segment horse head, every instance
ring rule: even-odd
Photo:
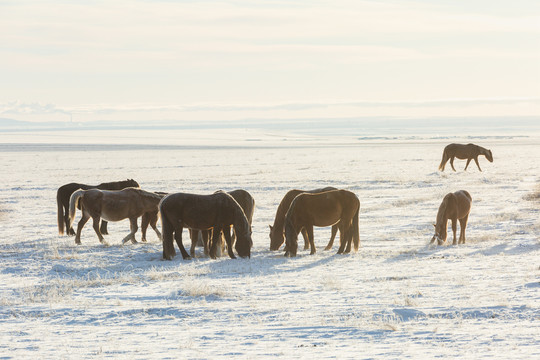
[[[278,250],[283,243],[285,239],[284,238],[284,233],[283,231],[279,231],[274,227],[271,225],[269,225],[270,231],[269,235],[270,239],[270,250],[274,251]]]
[[[245,233],[241,233],[237,234],[237,240],[235,244],[235,248],[239,256],[243,258],[250,258],[250,250],[253,244],[251,236],[251,231],[252,230],[248,229]]]
[[[430,242],[431,243],[433,243],[436,239],[438,245],[443,245],[446,240],[447,236],[447,232],[442,229],[438,228],[436,224],[432,224],[435,228],[435,233],[432,238]]]
[[[488,160],[488,161],[493,162],[493,158],[491,150],[487,150],[486,154],[485,155]]]
[[[140,186],[138,182],[132,179],[127,179],[125,182],[127,186],[127,187],[131,187],[140,188]]]

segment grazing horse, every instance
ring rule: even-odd
[[[69,225],[71,226],[75,216],[76,208],[76,204],[80,202],[82,213],[82,217],[78,224],[75,240],[76,244],[81,244],[80,238],[82,229],[87,221],[91,218],[93,219],[93,227],[101,243],[105,242],[99,228],[99,222],[101,218],[108,221],[119,221],[128,218],[130,221],[130,227],[131,231],[122,241],[123,244],[129,240],[136,244],[135,234],[138,228],[137,223],[137,218],[148,212],[157,212],[161,196],[151,192],[145,191],[139,188],[127,188],[122,190],[112,191],[95,189],[83,190],[78,190],[73,193],[70,199],[69,214]],[[156,234],[161,238],[159,231],[155,227]]]
[[[360,202],[355,194],[346,190],[334,190],[316,194],[304,193],[297,195],[291,204],[285,218],[286,256],[296,256],[298,246],[297,239],[299,233],[304,227],[307,231],[311,249],[311,255],[316,252],[313,235],[313,226],[321,227],[337,225],[340,232],[340,247],[337,254],[345,253],[349,253],[351,249],[351,241],[354,241],[354,247],[357,251],[360,243],[359,232],[359,225],[358,221]]]
[[[447,226],[448,220],[452,220],[453,240],[453,245],[456,245],[456,233],[457,227],[456,220],[459,220],[460,224],[460,230],[459,243],[465,243],[465,231],[472,202],[472,197],[466,190],[461,190],[453,193],[449,193],[444,197],[437,214],[435,229],[435,234],[431,240],[430,244],[437,240],[438,245],[442,245],[447,239]]]
[[[255,201],[251,194],[245,190],[241,189],[237,189],[227,193],[232,196],[241,207],[245,214],[247,219],[250,226],[252,225],[253,216],[255,207]],[[199,240],[199,234],[201,234],[205,254],[209,254],[209,250],[210,246],[209,239],[211,239],[211,230],[207,230],[201,231],[197,229],[190,229],[190,233],[191,243],[190,253],[191,257],[195,257],[195,251],[196,245]],[[236,235],[233,227],[233,231],[231,239],[233,247],[236,240]],[[222,238],[219,238],[220,243]],[[228,229],[223,231],[229,231]]]
[[[240,257],[250,257],[250,250],[252,242],[251,235],[251,227],[241,207],[232,196],[222,191],[209,195],[201,195],[182,193],[171,194],[163,198],[159,206],[162,221],[163,241],[163,259],[172,260],[176,254],[173,242],[173,235],[184,259],[190,258],[182,243],[182,232],[184,227],[200,230],[206,230],[213,229],[212,242],[209,255],[215,259],[219,235],[223,232],[227,243],[229,257],[235,258],[232,248],[232,243],[229,229],[231,225],[234,227],[237,238],[235,249]]]
[[[269,225],[270,231],[269,235],[270,237],[270,250],[274,251],[279,249],[285,240],[284,234],[285,216],[292,202],[296,196],[302,193],[307,193],[314,194],[338,189],[331,187],[325,187],[325,188],[310,190],[308,191],[295,189],[288,191],[281,201],[278,207],[273,225]],[[332,228],[331,238],[325,250],[328,250],[332,247],[338,228],[335,224]],[[309,242],[307,229],[303,227],[302,232],[304,240],[304,250],[309,249]]]
[[[58,224],[58,230],[60,235],[64,235],[64,226],[68,235],[75,235],[74,229],[68,226],[69,218],[69,203],[72,193],[80,189],[86,190],[95,188],[103,190],[120,190],[129,187],[140,187],[136,181],[132,179],[127,179],[129,180],[115,182],[103,183],[96,185],[90,185],[74,183],[65,184],[58,189],[57,194],[57,198],[58,216],[57,220]],[[101,234],[108,234],[107,229],[107,221],[102,221],[101,228]]]
[[[453,164],[455,156],[459,159],[468,159],[464,170],[466,171],[468,166],[473,158],[479,170],[482,171],[479,164],[478,159],[478,155],[484,155],[488,161],[493,162],[493,158],[491,150],[486,149],[482,147],[471,143],[469,144],[457,144],[453,143],[446,146],[444,150],[441,162],[439,166],[439,171],[444,171],[445,165],[448,160],[450,160],[450,164],[453,170],[456,171]]]

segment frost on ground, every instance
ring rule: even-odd
[[[490,164],[481,156],[482,173],[473,164],[463,173],[464,161],[456,160],[457,173],[436,171],[447,139],[404,141],[352,141],[344,145],[330,143],[290,146],[277,140],[268,146],[228,147],[174,147],[137,150],[133,145],[108,149],[45,145],[7,148],[0,152],[0,307],[0,358],[260,358],[284,356],[288,358],[426,358],[445,357],[490,358],[538,358],[540,354],[540,224],[538,195],[540,167],[540,147],[530,138],[486,138],[479,144],[491,147],[495,160]],[[149,244],[120,244],[129,229],[129,221],[109,224],[109,246],[100,245],[91,226],[84,227],[81,246],[76,246],[72,237],[57,236],[55,196],[58,186],[72,181],[91,183],[135,178],[145,190],[209,194],[218,189],[247,189],[257,200],[253,228],[254,247],[251,259],[207,259],[199,248],[196,260],[183,261],[179,255],[172,261],[161,261],[161,245],[153,232],[149,232]],[[315,230],[316,255],[300,250],[298,258],[283,258],[283,252],[269,252],[268,224],[272,223],[279,201],[290,188],[312,189],[330,185],[356,192],[361,201],[360,223],[361,249],[355,254],[336,256],[337,242],[332,251],[322,251],[331,233],[329,227]],[[474,199],[464,246],[429,246],[437,209],[446,192],[467,189]]]

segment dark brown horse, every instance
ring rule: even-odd
[[[228,253],[231,258],[235,258],[232,248],[232,243],[229,228],[233,225],[237,238],[235,249],[240,257],[249,257],[252,242],[251,235],[251,227],[241,207],[232,196],[224,192],[220,191],[210,195],[201,195],[182,193],[171,194],[163,198],[159,206],[162,220],[163,242],[163,259],[172,260],[176,254],[173,242],[173,235],[184,259],[190,258],[182,243],[182,232],[184,227],[201,230],[213,229],[212,242],[210,250],[210,257],[215,258],[219,237],[222,231],[227,243]]]
[[[73,193],[70,199],[69,214],[69,220],[68,224],[71,226],[75,216],[76,206],[79,202],[82,212],[82,217],[78,224],[75,240],[76,244],[80,244],[80,238],[82,229],[87,221],[91,218],[93,219],[93,227],[101,243],[105,242],[99,228],[99,221],[102,218],[108,221],[119,221],[128,218],[130,221],[130,227],[131,231],[122,241],[123,244],[129,240],[136,244],[135,234],[138,228],[137,223],[137,218],[148,212],[157,212],[158,206],[162,197],[154,193],[145,191],[139,188],[127,188],[122,190],[112,191],[95,189],[83,190],[78,190]],[[155,230],[159,238],[162,236],[156,228]]]
[[[57,216],[58,230],[60,235],[64,235],[64,227],[67,235],[75,235],[74,228],[68,227],[69,217],[69,203],[72,193],[79,189],[85,190],[97,188],[103,190],[120,190],[129,187],[140,187],[136,181],[132,179],[127,179],[129,180],[115,182],[103,183],[96,185],[90,185],[75,183],[66,184],[60,187],[57,191],[57,196],[58,218]],[[107,229],[107,221],[102,221],[100,233],[104,234],[108,234]]]
[[[237,202],[241,207],[245,214],[249,224],[251,227],[255,206],[255,200],[247,190],[239,189],[228,192]],[[200,233],[204,249],[205,254],[209,255],[209,250],[211,246],[210,242],[212,231],[210,230],[205,230],[201,231],[196,229],[190,229],[191,246],[190,250],[190,254],[193,258],[195,255],[195,249],[199,239],[199,235]],[[231,239],[233,246],[236,240],[236,235],[233,227],[233,231]],[[222,243],[221,236],[218,241]],[[228,228],[224,231],[230,231]]]
[[[270,250],[274,251],[279,249],[285,240],[284,234],[285,216],[292,202],[296,196],[302,193],[307,193],[314,194],[338,189],[333,187],[328,187],[324,188],[311,190],[301,190],[295,189],[288,191],[281,201],[278,207],[273,225],[269,225],[270,231],[269,235],[270,237]],[[338,228],[335,224],[332,228],[331,238],[325,250],[329,250],[332,246],[337,233]],[[302,233],[304,240],[304,250],[309,249],[309,239],[307,233],[307,229],[303,228]]]
[[[340,232],[340,247],[337,254],[345,253],[349,253],[351,249],[351,242],[354,241],[354,247],[357,251],[360,243],[358,219],[359,215],[360,201],[354,193],[346,190],[334,190],[316,194],[304,193],[297,195],[291,204],[285,218],[286,256],[296,256],[298,246],[297,239],[299,232],[304,228],[307,230],[311,248],[311,255],[316,252],[313,235],[313,226],[323,227],[337,225]]]
[[[436,239],[439,245],[443,245],[447,238],[447,226],[448,220],[451,220],[453,233],[453,245],[456,245],[457,219],[460,223],[460,230],[459,243],[465,243],[465,232],[472,203],[472,197],[466,190],[461,190],[453,193],[449,193],[444,197],[437,214],[435,229],[435,233],[430,243],[433,243]]]
[[[463,159],[468,159],[464,170],[466,170],[470,163],[473,158],[479,170],[482,171],[479,164],[478,159],[478,155],[483,155],[489,160],[487,161],[493,162],[493,158],[491,150],[486,149],[480,146],[473,144],[457,144],[453,143],[446,146],[444,150],[441,162],[439,166],[439,170],[444,171],[445,165],[448,160],[450,160],[450,164],[453,170],[456,171],[453,164],[454,158]]]

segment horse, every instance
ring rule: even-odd
[[[173,234],[184,260],[191,258],[184,248],[182,241],[182,232],[184,227],[201,230],[213,229],[212,244],[209,253],[210,257],[215,259],[219,236],[223,230],[228,249],[228,253],[231,258],[235,258],[232,248],[232,243],[229,229],[231,225],[234,227],[237,238],[235,249],[240,257],[250,257],[250,250],[252,242],[251,235],[251,227],[245,214],[241,207],[232,196],[222,191],[209,195],[200,195],[184,193],[171,194],[163,198],[159,206],[162,221],[163,241],[163,259],[172,260],[176,254],[173,242]]]
[[[459,243],[465,243],[465,231],[467,224],[472,202],[472,197],[466,190],[461,190],[453,193],[449,193],[444,197],[437,214],[435,229],[435,233],[431,240],[430,244],[437,240],[438,245],[442,245],[447,239],[447,226],[448,220],[452,220],[453,240],[453,245],[456,245],[456,233],[457,227],[456,220],[459,220],[460,224],[460,230]]]
[[[137,218],[148,212],[156,212],[163,196],[137,188],[127,188],[122,190],[112,191],[95,189],[83,190],[78,190],[73,193],[70,199],[69,214],[69,225],[72,225],[75,215],[77,202],[81,205],[82,215],[81,219],[78,224],[75,240],[76,245],[81,243],[80,238],[82,229],[87,221],[91,218],[93,219],[93,227],[101,243],[105,243],[99,228],[99,222],[101,218],[108,221],[119,221],[128,218],[130,221],[130,232],[122,241],[123,244],[130,240],[136,244],[135,234],[138,228],[137,223]],[[157,229],[155,229],[157,235],[161,240],[161,235]]]
[[[284,234],[285,215],[289,209],[290,205],[296,196],[302,193],[307,193],[314,194],[334,190],[338,190],[332,186],[319,189],[309,190],[308,191],[295,189],[288,191],[281,201],[278,207],[273,225],[269,225],[270,231],[269,235],[270,239],[270,250],[277,251],[285,241]],[[329,250],[332,246],[337,233],[338,228],[335,224],[332,228],[331,237],[329,242],[325,249],[325,250]],[[309,249],[309,241],[307,231],[307,229],[303,228],[302,233],[304,240],[304,250]]]
[[[255,201],[251,194],[245,190],[239,189],[228,192],[237,202],[241,207],[245,214],[249,224],[251,227],[255,206]],[[201,231],[197,229],[190,229],[190,233],[191,243],[190,253],[191,257],[195,257],[195,249],[197,244],[199,240],[199,233],[201,237],[204,248],[205,254],[209,254],[209,250],[210,246],[209,239],[211,239],[211,230],[205,230]],[[231,239],[233,246],[236,240],[236,235],[235,231],[233,231]],[[220,237],[219,239],[220,243],[222,243]],[[229,229],[224,230],[229,232]]]
[[[478,155],[484,155],[488,161],[493,162],[493,158],[491,150],[486,149],[482,147],[471,143],[469,144],[457,144],[453,143],[446,146],[444,150],[441,162],[439,166],[439,171],[444,171],[446,162],[450,159],[450,164],[453,170],[456,171],[453,164],[455,156],[459,159],[468,159],[464,170],[466,171],[468,166],[473,158],[479,170],[482,171],[479,164],[478,159]]]
[[[128,180],[115,182],[103,183],[96,185],[90,185],[75,183],[66,184],[60,187],[57,191],[57,197],[58,217],[57,215],[58,230],[60,235],[64,235],[64,226],[68,235],[75,235],[74,229],[68,226],[69,218],[69,203],[72,193],[79,189],[87,190],[96,188],[103,190],[120,190],[129,187],[140,187],[136,181],[132,179],[126,179]],[[103,221],[101,225],[101,234],[108,234],[107,227],[107,222]]]
[[[354,247],[357,252],[360,243],[358,218],[359,216],[360,202],[357,196],[352,192],[345,190],[333,190],[315,194],[309,193],[302,193],[296,196],[292,202],[285,216],[285,227],[286,249],[285,256],[296,256],[298,244],[297,239],[299,233],[304,227],[307,231],[311,249],[311,254],[315,254],[316,250],[314,243],[313,230],[313,226],[323,227],[328,226],[337,225],[340,232],[340,247],[337,254],[349,253],[351,249],[351,242],[354,241]]]
[[[141,231],[142,235],[141,242],[147,242],[146,236],[146,232],[149,225],[153,228],[156,233],[159,233],[157,226],[157,222],[159,218],[159,211],[160,210],[156,209],[145,213],[141,216]],[[169,194],[168,193],[162,192],[153,192],[162,198]]]

